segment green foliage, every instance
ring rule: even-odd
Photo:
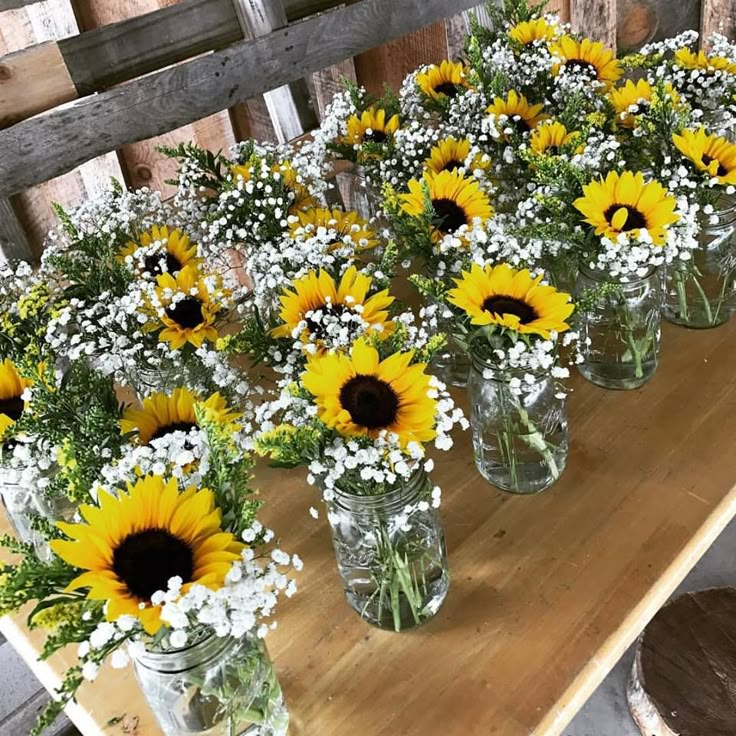
[[[316,420],[313,424],[305,426],[296,426],[289,424],[281,424],[269,432],[261,434],[256,442],[255,449],[260,456],[268,457],[272,466],[284,468],[293,468],[305,465],[320,456],[327,431],[326,427]]]
[[[220,150],[216,153],[202,148],[195,143],[187,142],[174,147],[166,146],[158,146],[156,150],[177,161],[180,167],[189,162],[196,162],[200,174],[192,180],[195,186],[213,190],[218,190],[225,179],[229,170],[229,163]],[[178,179],[168,180],[167,183],[174,186],[178,185]]]
[[[270,364],[270,351],[277,341],[271,336],[271,328],[265,324],[258,308],[254,307],[252,311],[243,319],[240,330],[219,340],[217,348],[229,356],[248,355],[255,364],[265,363]]]

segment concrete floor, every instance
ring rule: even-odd
[[[624,656],[565,731],[564,736],[642,736],[629,716],[625,698],[625,689],[633,658],[633,647]],[[7,642],[0,644],[0,669],[3,684],[0,688],[0,735],[5,736],[26,736],[33,721],[34,715],[46,701],[48,696]],[[679,588],[677,592],[719,586],[736,584],[736,519],[727,528]],[[70,736],[77,733],[65,718],[60,718],[47,736]]]
[[[634,652],[632,647],[626,653],[604,681],[598,688],[565,731],[564,736],[641,736],[641,733],[634,723],[629,714],[625,698],[625,689],[633,662]],[[679,587],[676,594],[710,587],[731,586],[736,585],[736,521],[734,519]]]

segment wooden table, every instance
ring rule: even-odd
[[[377,630],[363,623],[345,603],[336,571],[326,519],[311,520],[307,508],[320,505],[302,470],[285,473],[265,468],[257,474],[271,519],[287,550],[300,553],[305,563],[299,595],[281,605],[278,630],[268,638],[292,716],[291,736],[556,736],[562,730],[641,630],[736,513],[736,323],[703,333],[665,326],[661,367],[651,384],[636,392],[609,392],[575,379],[570,405],[572,451],[567,471],[557,486],[535,497],[515,497],[490,488],[474,471],[468,434],[458,437],[455,450],[437,464],[436,479],[445,490],[442,511],[449,546],[452,586],[438,617],[419,630],[398,635]],[[158,736],[159,732],[129,670],[103,672],[95,685],[85,687],[68,714],[85,736]],[[26,630],[21,618],[4,618],[0,628],[47,686],[55,684],[62,656],[45,666],[34,663],[39,636]],[[106,726],[109,718],[127,715],[118,725]]]

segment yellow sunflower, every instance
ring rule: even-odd
[[[610,172],[605,180],[593,181],[583,187],[584,196],[575,200],[573,204],[585,217],[585,221],[595,228],[595,233],[613,240],[622,232],[637,237],[640,230],[646,228],[654,244],[661,245],[665,242],[667,227],[678,220],[679,216],[675,213],[676,201],[658,181],[645,182],[643,174],[639,172],[624,171],[620,176],[617,172]]]
[[[686,48],[676,50],[674,57],[675,63],[681,68],[694,70],[698,69],[710,74],[720,71],[724,71],[732,74],[736,72],[736,64],[724,57],[712,56],[708,56],[705,52],[701,50],[696,53]]]
[[[439,141],[431,150],[429,158],[425,160],[425,171],[437,174],[443,171],[456,171],[461,168],[478,169],[488,169],[491,163],[490,157],[477,154],[469,164],[466,163],[471,150],[471,142],[466,139],[456,139],[452,136]]]
[[[342,246],[346,237],[351,241],[356,251],[368,250],[376,247],[379,242],[376,232],[371,228],[367,220],[360,217],[356,212],[337,209],[317,208],[312,208],[296,212],[289,226],[293,238],[300,232],[316,233],[320,229],[336,232],[339,237],[334,243],[334,249]]]
[[[136,240],[129,241],[120,252],[119,259],[124,262],[127,256],[136,256],[137,251],[145,249],[148,253],[142,261],[143,270],[154,276],[159,275],[164,272],[175,274],[187,265],[198,267],[202,261],[196,257],[197,251],[197,244],[190,244],[190,238],[178,228],[170,231],[168,226],[153,226],[151,230],[140,234]],[[162,268],[162,262],[165,262],[165,268]],[[155,245],[155,251],[151,248]]]
[[[159,335],[159,340],[169,343],[173,349],[180,349],[187,343],[199,348],[206,339],[214,343],[219,336],[214,326],[220,306],[212,301],[212,296],[205,281],[196,267],[187,266],[174,275],[166,273],[158,276],[156,293],[165,310],[159,318],[164,326]],[[157,329],[158,325],[149,325],[149,329]]]
[[[293,282],[292,287],[280,297],[281,306],[280,317],[283,323],[272,331],[274,337],[283,338],[292,337],[297,329],[302,326],[301,339],[306,342],[313,338],[320,344],[328,337],[329,316],[345,325],[356,323],[345,322],[344,318],[354,314],[370,325],[369,331],[385,338],[393,331],[394,325],[388,319],[388,309],[395,299],[385,290],[368,297],[373,278],[358,272],[354,265],[346,270],[338,285],[328,273],[312,271],[304,277]],[[317,311],[321,313],[318,321],[314,318]]]
[[[506,98],[496,97],[493,102],[487,109],[487,113],[497,116],[506,115],[510,126],[514,126],[519,133],[525,133],[536,127],[546,116],[542,114],[543,104],[530,104],[525,96],[511,89]]]
[[[374,438],[384,431],[397,434],[402,445],[415,441],[420,443],[432,440],[435,436],[436,399],[430,397],[430,377],[425,372],[426,364],[410,365],[414,352],[396,353],[381,361],[377,350],[361,339],[354,344],[351,354],[329,353],[311,359],[302,378],[303,385],[314,395],[321,421],[345,436],[367,435]]]
[[[455,232],[464,225],[471,226],[475,217],[485,221],[494,214],[488,197],[481,188],[477,180],[449,171],[443,171],[438,174],[425,173],[422,181],[413,179],[408,182],[409,193],[400,195],[402,211],[413,216],[421,216],[425,208],[425,197],[423,184],[427,184],[430,200],[436,217],[433,227],[437,238]]]
[[[550,155],[555,155],[559,154],[561,148],[567,145],[580,136],[575,132],[568,132],[565,126],[556,121],[539,125],[532,131],[529,141],[530,146],[536,153]]]
[[[347,121],[347,134],[341,142],[348,145],[360,145],[366,142],[382,144],[399,129],[400,122],[399,116],[395,114],[386,120],[386,110],[370,107],[360,115],[351,115]]]
[[[416,82],[420,90],[428,97],[437,101],[449,98],[453,98],[462,92],[472,87],[467,80],[468,69],[462,63],[443,60],[440,65],[430,65],[417,75]]]
[[[153,636],[162,627],[161,608],[150,603],[154,593],[167,590],[170,578],[180,577],[183,595],[196,583],[215,591],[224,586],[226,576],[245,546],[221,528],[221,511],[216,508],[213,491],[191,487],[180,492],[176,479],[164,480],[161,476],[149,475],[139,480],[117,497],[100,490],[97,505],[81,504],[79,511],[85,522],[74,524],[58,522],[57,526],[70,539],[50,541],[51,549],[67,563],[83,571],[67,587],[67,592],[86,590],[88,599],[108,602],[104,613],[110,622],[125,614],[138,618],[147,633]]]
[[[594,74],[597,80],[608,85],[616,82],[623,74],[623,70],[613,51],[606,47],[601,43],[585,38],[580,42],[569,36],[563,36],[559,41],[552,45],[551,52],[562,60],[555,70],[557,74],[562,68],[585,71]]]
[[[698,130],[683,130],[681,135],[673,134],[673,142],[680,152],[694,163],[697,169],[708,173],[711,178],[716,178],[721,185],[736,185],[736,145],[721,137],[708,133],[702,126]]]
[[[236,422],[241,415],[230,409],[225,400],[219,393],[214,393],[205,400],[201,400],[185,386],[173,390],[171,394],[154,393],[144,399],[140,408],[131,406],[124,410],[120,423],[121,434],[135,433],[139,444],[146,445],[155,440],[177,431],[188,433],[192,429],[200,426],[195,413],[198,408],[210,421],[228,426],[234,431],[240,429]]]
[[[549,41],[555,38],[560,27],[555,24],[549,23],[545,18],[539,18],[528,21],[522,21],[509,30],[508,34],[510,38],[522,45],[529,45],[536,41]]]
[[[461,278],[455,279],[456,287],[448,292],[448,301],[466,312],[475,326],[497,325],[522,334],[536,334],[548,340],[552,331],[560,333],[570,329],[566,320],[574,310],[569,294],[557,291],[554,287],[541,284],[542,276],[533,278],[528,270],[515,270],[507,264],[482,267],[474,263],[469,272],[463,271]]]
[[[657,89],[653,87],[644,79],[640,79],[635,83],[631,80],[627,80],[625,84],[612,90],[609,95],[610,101],[616,113],[616,120],[626,128],[637,128],[638,116],[646,113],[652,103],[656,101],[657,95]],[[674,105],[679,105],[679,96],[671,85],[667,84],[665,88],[666,95],[670,97]]]
[[[0,443],[7,432],[20,418],[25,410],[26,404],[22,397],[27,387],[32,383],[20,376],[13,362],[9,359],[5,359],[0,365]]]
[[[296,170],[289,160],[271,165],[270,171],[278,178],[282,178],[285,188],[294,195],[294,201],[290,207],[290,212],[295,212],[302,209],[315,206],[316,201],[301,180]],[[232,165],[231,170],[234,181],[242,180],[246,182],[251,180],[253,173],[253,163]]]

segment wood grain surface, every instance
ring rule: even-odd
[[[447,536],[452,582],[449,596],[436,618],[420,629],[399,635],[370,628],[346,604],[336,570],[326,518],[310,519],[309,506],[322,507],[302,470],[285,472],[259,466],[256,479],[266,502],[265,519],[278,532],[283,547],[302,556],[306,567],[299,577],[300,593],[279,608],[279,627],[268,640],[293,718],[289,736],[559,736],[568,722],[736,512],[736,466],[732,463],[736,426],[736,379],[732,370],[736,349],[736,321],[715,330],[696,332],[665,326],[661,367],[652,382],[636,392],[607,392],[576,378],[569,404],[572,447],[569,465],[560,483],[536,497],[520,497],[498,492],[476,475],[468,435],[460,435],[451,454],[438,458],[434,479],[443,487],[442,515]],[[69,714],[85,736],[159,736],[130,672],[105,672],[95,684],[85,688]],[[33,661],[40,637],[25,630],[22,618],[4,618],[0,628],[28,661]],[[47,684],[53,681],[61,664],[73,662],[72,652],[48,666],[33,665]],[[122,716],[138,721],[138,731],[104,726],[111,717]]]
[[[616,42],[617,15],[616,6],[616,0],[570,0],[570,18],[573,29],[595,40],[602,42],[611,48],[615,48]]]
[[[75,206],[107,186],[111,177],[122,179],[122,173],[115,153],[110,153],[93,160],[87,160],[75,171],[55,179],[43,177],[32,183],[45,182],[36,186],[22,187],[17,190],[21,193],[12,198],[12,206],[22,227],[29,245],[24,257],[38,257],[44,239],[49,229],[56,220],[51,204],[57,202],[65,206]],[[77,33],[78,26],[69,0],[55,0],[5,12],[0,15],[0,56],[21,50],[33,45],[56,39],[61,39]],[[21,245],[11,218],[0,218],[0,239],[7,240],[13,238],[16,244]],[[56,151],[49,151],[48,156],[53,157],[70,145],[68,141],[63,141]],[[12,174],[0,164],[0,179],[6,179]],[[29,139],[28,143],[31,147],[37,143]]]
[[[701,32],[705,38],[712,33],[717,32],[733,40],[736,32],[736,2],[733,0],[702,0],[701,25]]]
[[[24,121],[0,133],[0,168],[5,174],[0,183],[0,196],[6,196],[63,172],[96,155],[176,129],[312,72],[318,71],[383,42],[404,35],[423,23],[430,23],[444,17],[448,10],[445,0],[363,0],[356,4],[330,11],[297,23],[261,38],[240,43],[78,101],[34,119]],[[460,11],[473,5],[474,0],[456,0],[454,10]],[[257,70],[254,74],[243,74],[244,69]]]
[[[632,677],[627,693],[631,712],[644,736],[732,736],[736,731],[736,699],[733,692],[736,679],[736,588],[715,588],[682,594],[662,608],[646,628],[639,641]]]

